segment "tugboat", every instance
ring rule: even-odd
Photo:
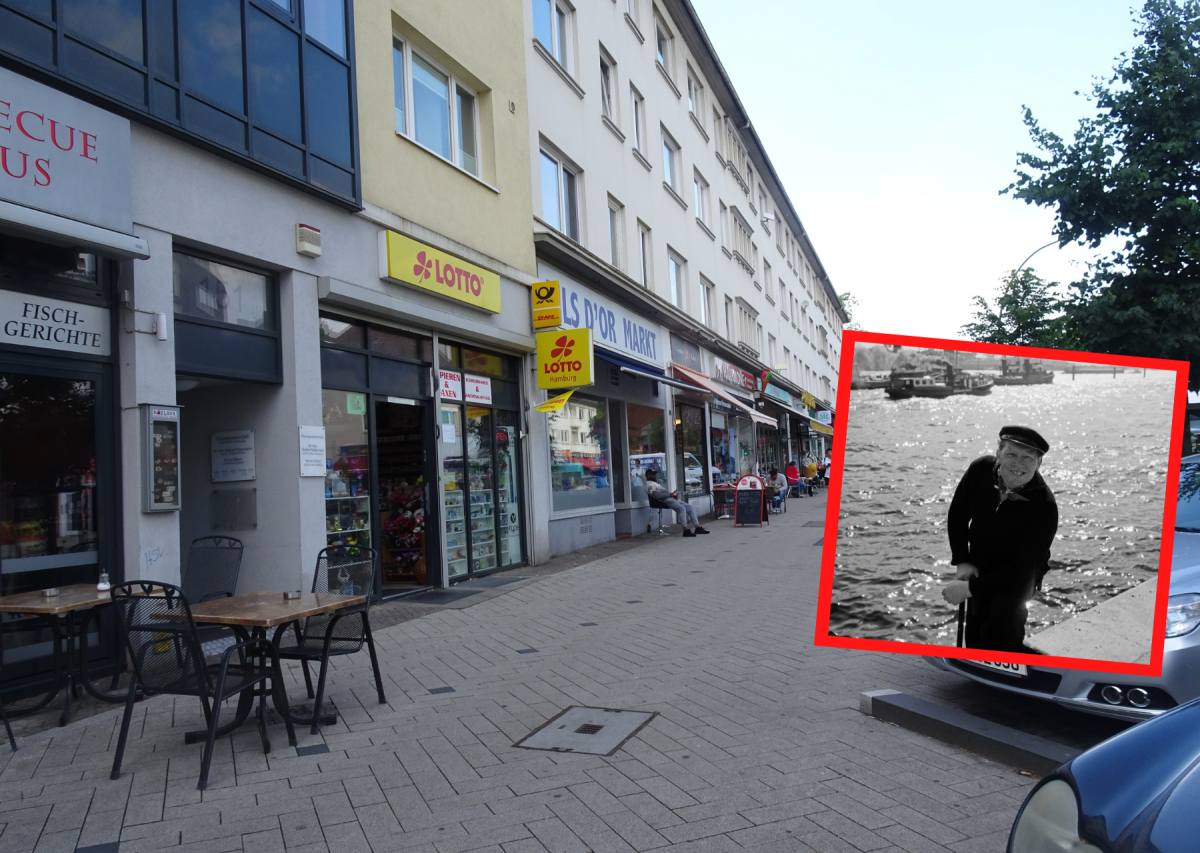
[[[970,394],[979,396],[989,394],[995,382],[993,378],[978,374],[957,372],[949,362],[938,361],[943,367],[942,375],[938,376],[927,370],[899,369],[894,370],[886,393],[892,399],[905,399],[913,397],[934,398],[938,399],[956,395]]]
[[[1011,364],[1005,356],[1001,358],[1001,375],[995,378],[995,384],[1000,386],[1048,384],[1053,382],[1054,375],[1052,371],[1048,370],[1039,362],[1032,362],[1027,358],[1023,360],[1021,365]]]
[[[851,385],[851,390],[865,390],[887,388],[891,379],[887,372],[873,371],[863,371],[852,378]]]

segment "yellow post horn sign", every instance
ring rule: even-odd
[[[562,292],[559,281],[551,281],[535,282],[531,287],[531,301],[532,325],[535,330],[560,327],[562,323]]]
[[[589,328],[538,332],[536,336],[537,388],[551,390],[570,389],[593,384],[593,365],[594,359],[592,334]]]

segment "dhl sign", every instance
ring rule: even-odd
[[[558,281],[534,282],[531,288],[532,325],[535,330],[551,328],[555,328],[562,325],[562,292]]]
[[[536,336],[537,388],[554,390],[593,385],[593,368],[594,360],[591,330],[585,328],[566,331],[539,331]]]

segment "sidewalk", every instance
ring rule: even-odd
[[[366,654],[341,660],[328,688],[340,720],[315,737],[298,730],[301,746],[328,746],[328,753],[298,756],[276,724],[271,755],[264,757],[253,726],[218,742],[208,791],[195,790],[201,747],[182,744],[182,731],[201,725],[199,702],[162,696],[137,705],[121,780],[107,779],[121,713],[118,708],[22,739],[19,753],[0,752],[0,851],[67,851],[119,841],[121,852],[168,849],[273,851],[419,851],[423,853],[673,850],[678,851],[991,851],[1003,848],[1008,828],[1033,780],[1015,771],[859,713],[859,692],[890,687],[929,697],[963,690],[963,682],[913,657],[819,648],[812,645],[825,498],[790,501],[788,512],[760,530],[713,521],[708,537],[656,539],[554,574],[493,588],[376,632],[389,705],[377,705]],[[570,705],[658,712],[655,718],[611,757],[526,750],[511,745]],[[293,679],[291,696],[303,697],[303,687]]]

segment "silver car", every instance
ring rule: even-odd
[[[1011,664],[988,664],[945,658],[927,658],[934,666],[1004,690],[1054,702],[1084,712],[1134,721],[1150,718],[1200,696],[1200,522],[1200,454],[1184,457],[1181,466],[1162,674],[1159,678],[1036,666],[1018,667]]]

